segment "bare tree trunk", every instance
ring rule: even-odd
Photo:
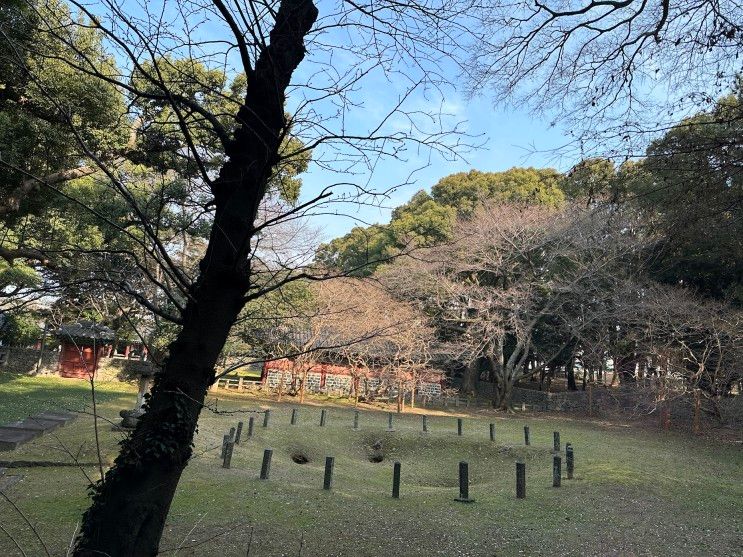
[[[462,386],[462,392],[465,394],[474,394],[476,390],[476,387],[479,374],[479,361],[475,358],[467,367],[463,375]]]
[[[587,382],[588,372],[587,368],[585,366],[585,362],[582,362],[583,369],[582,382],[582,390],[585,391],[586,389]]]
[[[509,378],[513,374],[509,374],[501,359],[500,372],[495,376],[496,380],[493,386],[493,393],[492,406],[497,409],[510,410],[514,382]]]
[[[305,364],[302,369],[302,374],[300,382],[300,392],[299,403],[303,403],[305,399],[305,394],[306,384],[308,373],[308,366]]]
[[[505,410],[510,410],[511,404],[513,385],[508,381],[503,379],[496,385],[494,385],[494,395],[493,406],[498,409]]]
[[[270,34],[270,44],[263,49],[251,73],[245,101],[238,114],[239,126],[227,151],[228,158],[212,188],[216,210],[207,252],[200,266],[201,273],[192,290],[182,318],[182,327],[176,339],[169,347],[169,356],[154,385],[147,409],[134,431],[123,443],[113,466],[94,490],[91,507],[84,514],[74,553],[78,557],[96,557],[153,556],[157,554],[166,518],[181,475],[192,454],[191,444],[207,389],[214,380],[214,367],[232,326],[245,303],[251,276],[247,257],[255,218],[276,160],[286,124],[284,114],[285,92],[293,72],[304,57],[304,37],[316,20],[318,12],[311,0],[282,0],[275,17],[276,23]]]
[[[700,433],[700,425],[701,403],[701,393],[698,388],[694,390],[694,408],[692,428],[692,432],[696,435]]]
[[[575,377],[575,355],[573,354],[566,364],[567,387],[569,391],[576,391],[578,390]]]

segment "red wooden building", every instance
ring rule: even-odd
[[[82,321],[78,323],[62,325],[56,333],[60,346],[58,372],[61,377],[88,379],[97,372],[100,360],[110,354],[115,336],[114,331],[107,327],[90,321]]]

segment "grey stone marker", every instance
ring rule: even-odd
[[[231,464],[231,460],[235,443],[229,440],[225,447],[222,467],[228,469],[229,469]]]
[[[401,468],[401,464],[399,461],[395,461],[393,467],[393,475],[392,498],[400,498],[400,484]]]
[[[470,503],[475,501],[469,497],[469,484],[468,463],[465,461],[460,461],[459,466],[459,496],[454,500],[461,502]]]
[[[264,450],[264,453],[261,467],[260,478],[262,480],[267,480],[269,479],[271,463],[273,450],[269,448]]]
[[[41,431],[33,430],[34,431],[15,428],[0,427],[0,451],[14,450],[19,446],[35,438],[41,434]]]
[[[234,440],[235,444],[239,444],[240,442],[243,428],[243,424],[244,425],[242,421],[240,421],[237,426],[237,429],[235,434],[235,438]]]
[[[359,411],[355,411],[354,414],[354,423],[353,428],[354,430],[358,430],[359,428]]]
[[[236,429],[235,427],[231,427],[229,432],[229,436],[231,441],[235,439],[236,433]]]
[[[494,423],[490,423],[489,425],[489,429],[490,441],[493,442],[495,441],[495,425]]]
[[[558,455],[554,455],[553,460],[553,487],[561,487],[561,457]]]
[[[457,432],[458,436],[462,436],[463,434],[463,420],[462,418],[458,418],[457,421]]]
[[[334,457],[328,455],[325,460],[325,468],[323,486],[323,490],[331,490],[332,486],[332,480],[334,465]]]
[[[296,425],[297,421],[298,410],[296,409],[292,409],[290,424],[292,425]]]
[[[526,446],[529,446],[530,444],[529,431],[529,426],[524,426],[524,441]]]
[[[221,451],[220,458],[224,460],[226,453],[227,449],[227,445],[232,441],[232,437],[228,434],[223,435],[223,441]]]
[[[247,437],[252,439],[254,427],[254,418],[255,417],[251,416],[248,421],[248,430]]]
[[[45,411],[32,416],[32,419],[38,419],[53,420],[62,422],[66,424],[67,423],[76,419],[78,415],[70,412],[60,411]]]
[[[566,443],[566,461],[567,475],[567,479],[573,479],[574,469],[574,454],[572,445],[570,443]]]
[[[525,462],[516,462],[516,498],[522,499],[526,497],[526,481]]]
[[[50,431],[62,426],[64,422],[53,420],[37,418],[25,418],[25,419],[7,424],[4,425],[5,428],[16,428],[26,430],[36,431],[43,433]]]
[[[266,409],[264,413],[263,426],[264,428],[268,427],[270,416],[270,409]]]
[[[387,431],[390,432],[394,431],[393,422],[393,414],[394,413],[390,412],[388,414],[388,426]]]
[[[321,410],[320,421],[320,427],[324,427],[326,423],[326,410],[324,409]]]
[[[422,418],[422,429],[423,433],[427,433],[428,431],[427,415],[423,415]]]
[[[554,432],[553,433],[553,450],[556,452],[560,452],[561,450],[560,433],[556,431]]]

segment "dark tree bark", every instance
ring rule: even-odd
[[[91,506],[84,515],[74,556],[148,556],[157,554],[167,514],[181,475],[191,455],[193,437],[207,389],[214,380],[214,367],[231,328],[245,302],[250,283],[249,253],[254,221],[274,166],[286,125],[284,113],[285,92],[293,72],[304,57],[304,39],[319,14],[311,0],[283,0],[277,13],[269,44],[261,53],[248,77],[249,85],[245,101],[238,114],[240,125],[227,149],[228,159],[213,186],[216,207],[215,218],[206,254],[200,265],[200,275],[192,290],[183,315],[181,331],[169,348],[169,356],[154,386],[147,410],[134,431],[122,444],[120,453],[102,483],[96,487]]]
[[[621,384],[627,384],[636,382],[635,370],[636,364],[636,357],[632,356],[616,356],[614,361],[615,377],[618,375]]]
[[[566,365],[567,385],[569,391],[578,391],[575,377],[575,356],[573,355],[568,361]]]
[[[492,404],[494,408],[509,411],[511,402],[513,385],[508,381],[501,379],[494,384],[493,389],[493,397]]]
[[[465,394],[471,395],[475,394],[480,371],[479,359],[475,359],[468,364],[463,373],[461,390]]]

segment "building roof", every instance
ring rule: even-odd
[[[115,332],[107,326],[95,323],[91,321],[81,321],[77,323],[67,324],[62,324],[55,334],[62,340],[79,339],[93,340],[112,341],[115,337]]]

